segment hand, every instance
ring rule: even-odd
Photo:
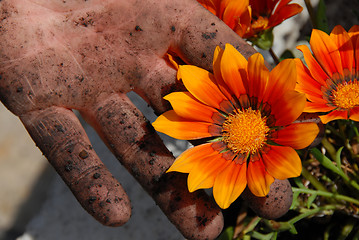
[[[164,111],[170,106],[161,98],[170,92],[182,88],[176,78],[176,71],[167,64],[163,57],[169,49],[187,62],[211,70],[213,52],[216,46],[230,43],[235,46],[246,56],[252,55],[255,51],[218,19],[193,0],[168,1],[160,0],[77,0],[67,1],[45,0],[1,0],[0,5],[0,99],[7,108],[19,117],[37,145],[69,187],[84,209],[105,225],[114,226],[122,225],[129,219],[131,210],[130,203],[123,189],[104,166],[92,148],[90,142],[72,109],[77,109],[97,131],[104,141],[120,161],[141,184],[186,238],[213,239],[219,234],[224,223],[220,210],[202,191],[188,193],[185,174],[164,174],[174,159],[148,122],[124,94],[133,90],[148,102],[158,114]]]

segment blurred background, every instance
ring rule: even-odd
[[[165,239],[169,240],[183,239],[180,233],[171,224],[147,194],[127,172],[106,148],[92,128],[82,121],[95,150],[113,174],[123,185],[131,200],[133,208],[133,214],[130,221],[122,227],[116,228],[105,227],[98,223],[82,209],[65,185],[45,159],[35,145],[17,117],[14,116],[0,103],[0,240],[12,240],[73,239]],[[312,26],[308,20],[308,14],[303,0],[292,1],[298,3],[304,8],[302,13],[284,22],[274,29],[274,42],[273,51],[279,56],[287,49],[293,50],[299,42],[303,43],[311,33]],[[359,0],[325,0],[327,11],[329,30],[339,23],[347,30],[354,24],[359,24],[354,14],[359,5]],[[188,143],[162,136],[167,146],[176,156],[188,147]],[[156,118],[153,113],[137,95],[130,92],[129,96],[151,122]],[[318,1],[311,0],[314,8]],[[267,61],[271,61],[270,56],[266,54]]]

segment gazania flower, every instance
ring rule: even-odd
[[[278,25],[285,20],[301,12],[303,8],[297,4],[290,4],[291,0],[198,0],[202,5],[222,20],[240,36],[246,38],[258,37],[257,35],[268,29],[270,29]]]
[[[329,35],[319,30],[313,30],[310,40],[310,44],[313,54],[312,54],[307,46],[304,45],[296,47],[304,53],[304,57],[307,67],[298,58],[296,62],[298,74],[298,83],[296,89],[301,92],[306,94],[308,100],[304,112],[320,112],[326,115],[319,116],[324,124],[336,119],[351,119],[359,122],[359,30],[359,26],[355,25],[347,32],[340,26],[336,26]]]
[[[278,25],[287,19],[301,12],[303,8],[300,5],[292,3],[293,4],[288,4],[293,0],[250,0],[250,5],[252,9],[252,23],[251,27],[253,31],[248,34],[254,35],[267,29],[270,29]]]
[[[198,0],[199,3],[219,18],[223,20],[226,24],[240,36],[243,37],[250,28],[251,22],[251,9],[249,6],[249,0]]]
[[[242,192],[246,186],[257,196],[264,196],[268,194],[271,183],[276,179],[285,179],[298,176],[301,172],[301,161],[295,150],[307,147],[314,139],[319,131],[317,125],[313,123],[293,123],[303,111],[306,102],[305,95],[295,91],[296,77],[296,68],[293,60],[284,60],[270,72],[265,68],[263,57],[259,54],[255,54],[249,58],[248,62],[233,46],[226,44],[225,49],[217,47],[214,55],[213,74],[203,69],[190,65],[179,65],[178,75],[189,92],[174,92],[164,97],[171,103],[173,109],[158,117],[153,125],[156,130],[178,139],[191,140],[206,138],[212,138],[208,142],[189,149],[180,155],[167,172],[175,171],[189,174],[188,179],[188,187],[190,192],[200,189],[213,187],[213,194],[216,201],[221,208],[227,208]]]

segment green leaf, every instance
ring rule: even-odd
[[[273,38],[274,40],[272,29],[270,29],[263,31],[258,37],[254,38],[250,38],[249,41],[250,41],[255,45],[264,50],[268,50],[272,47],[273,43]]]
[[[328,20],[326,14],[326,6],[324,0],[320,0],[318,6],[315,18],[315,22],[316,26],[318,29],[323,31],[329,34],[330,33],[328,25]]]
[[[343,240],[347,239],[347,238],[353,230],[355,225],[356,225],[356,221],[353,219],[349,219],[345,225],[343,227],[341,231],[339,236],[338,236],[337,240]]]
[[[254,230],[251,234],[252,237],[259,240],[275,240],[276,238],[275,233],[277,232],[272,232],[267,234],[263,234],[255,231]]]
[[[349,179],[348,178],[341,170],[337,168],[331,160],[323,154],[316,148],[313,148],[311,151],[311,152],[316,159],[326,168],[332,171],[340,176],[341,176],[345,179]]]
[[[317,195],[318,194],[313,194],[309,196],[307,202],[307,208],[311,208],[310,207],[315,199],[316,199]]]
[[[336,159],[335,159],[337,166],[337,168],[341,169],[341,156],[340,158],[341,154],[342,151],[344,147],[343,145],[341,148],[340,147],[336,153]]]
[[[295,208],[299,205],[298,199],[300,192],[298,191],[299,192],[294,192],[293,195],[293,200],[290,208],[291,210]]]
[[[306,188],[303,184],[300,178],[301,177],[299,177],[293,178],[294,181],[296,185],[300,188],[306,189]]]
[[[217,239],[218,240],[232,240],[233,238],[234,233],[234,229],[231,225],[230,227],[227,227]]]
[[[295,224],[289,223],[288,223],[290,226],[289,232],[293,234],[298,234],[298,233],[294,225]]]
[[[216,138],[208,140],[207,142],[212,143],[213,142],[222,141],[222,137],[216,137]]]
[[[284,60],[285,59],[290,59],[295,58],[294,54],[289,50],[288,49],[286,50],[282,53],[280,57],[280,61]]]

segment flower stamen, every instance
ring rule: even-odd
[[[260,150],[265,142],[267,138],[268,133],[270,129],[266,124],[266,117],[262,117],[260,111],[249,108],[238,112],[234,114],[230,114],[226,119],[222,126],[223,142],[226,143],[227,147],[235,153],[238,154],[253,154]]]
[[[336,89],[332,92],[333,102],[335,105],[343,109],[350,109],[354,107],[359,105],[359,86],[358,82],[355,80],[353,81],[348,83],[346,82],[338,85]]]
[[[267,17],[265,17],[259,16],[258,19],[255,20],[254,18],[252,21],[252,28],[256,30],[259,29],[266,29],[268,27],[269,21]]]

